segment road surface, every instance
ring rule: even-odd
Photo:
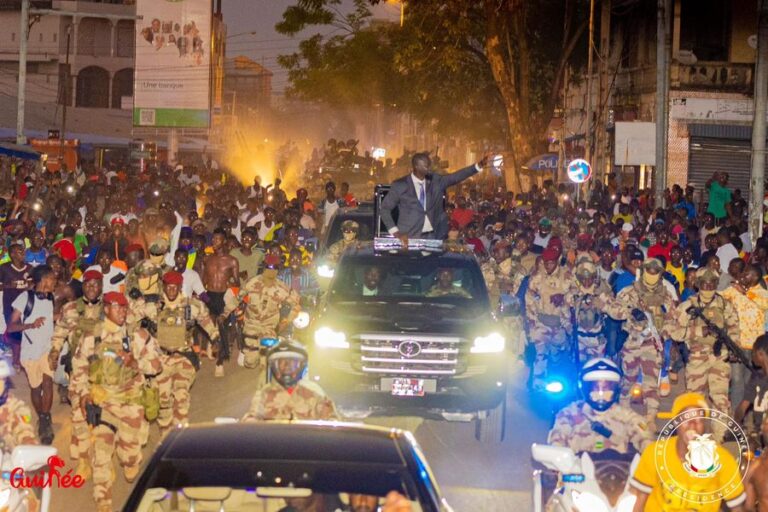
[[[426,420],[415,418],[385,418],[371,422],[414,430],[443,491],[456,511],[531,510],[531,468],[530,444],[545,440],[549,421],[534,413],[531,409],[525,385],[526,368],[519,363],[511,362],[509,369],[511,378],[507,408],[507,436],[503,443],[494,445],[480,443],[474,439],[474,424]],[[213,375],[213,363],[205,360],[192,391],[191,422],[211,421],[218,416],[240,416],[246,411],[253,393],[255,382],[254,371],[237,367],[233,362],[229,364],[225,378],[216,379]],[[90,482],[80,489],[54,489],[52,512],[90,511],[95,509]],[[54,443],[67,464],[63,472],[75,466],[69,458],[68,445],[70,427],[68,406],[55,403],[53,412],[54,426],[57,435]],[[114,494],[115,510],[120,510],[131,488],[118,470]],[[28,388],[23,374],[14,377],[16,395],[29,402]],[[144,461],[148,460],[159,439],[157,427],[153,424],[149,443],[144,452]]]

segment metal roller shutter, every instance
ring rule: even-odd
[[[743,197],[748,197],[751,162],[751,142],[747,140],[701,137],[692,136],[690,140],[688,183],[694,186],[698,192],[705,190],[705,185],[714,172],[726,171],[729,175],[728,187],[732,190],[741,189]]]

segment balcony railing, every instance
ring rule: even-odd
[[[753,91],[754,64],[719,62],[700,62],[691,65],[677,64],[673,65],[671,84],[673,88],[692,90],[737,92],[750,95]]]

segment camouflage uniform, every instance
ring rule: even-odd
[[[673,340],[686,342],[690,351],[689,358],[686,368],[686,387],[688,391],[708,395],[715,409],[728,414],[730,410],[729,390],[730,366],[727,360],[728,354],[727,347],[723,346],[720,357],[715,357],[713,347],[716,340],[714,333],[710,332],[701,319],[691,317],[687,311],[690,307],[702,308],[704,316],[717,326],[725,330],[731,339],[738,345],[740,332],[737,313],[731,303],[717,293],[707,305],[702,300],[701,295],[698,294],[681,304],[670,313],[665,329],[666,335]]]
[[[587,290],[576,278],[574,288],[567,297],[568,306],[573,309],[579,352],[579,361],[584,362],[596,357],[603,357],[605,353],[606,339],[603,332],[605,321],[604,305],[614,300],[613,294],[609,286],[596,278],[595,284]]]
[[[521,265],[519,261],[515,261],[511,258],[507,258],[499,263],[493,262],[494,268],[494,278],[499,296],[499,300],[506,310],[511,310],[502,317],[502,322],[507,332],[506,338],[510,341],[509,345],[511,352],[521,357],[524,351],[525,341],[525,331],[521,305],[517,295],[523,280],[527,275],[525,270]]]
[[[130,339],[126,329],[105,319],[99,336],[85,336],[74,356],[70,392],[75,399],[73,403],[80,404],[83,397],[90,395],[94,404],[102,408],[102,423],[91,429],[91,463],[93,472],[94,498],[99,509],[107,509],[111,507],[114,476],[112,461],[115,452],[127,475],[136,476],[142,457],[140,440],[144,411],[142,400],[142,389],[145,384],[145,375],[158,375],[162,369],[157,341],[150,336],[145,342],[137,331]],[[133,361],[131,365],[123,365],[123,339],[129,339]]]
[[[248,368],[257,368],[260,360],[260,338],[276,338],[278,328],[281,318],[281,309],[286,306],[291,308],[286,320],[291,320],[301,311],[300,296],[285,284],[277,280],[270,284],[266,284],[263,276],[257,276],[247,281],[241,288],[236,298],[233,294],[227,294],[225,298],[226,302],[224,314],[228,315],[242,303],[246,304],[243,329],[244,339],[244,365]]]
[[[241,421],[286,420],[338,420],[339,416],[332,401],[315,384],[304,381],[300,381],[290,392],[277,382],[270,382],[256,392],[253,398],[249,409]]]
[[[620,292],[615,300],[605,304],[604,309],[611,317],[620,320],[626,320],[623,324],[623,329],[627,332],[628,337],[621,351],[623,377],[622,384],[622,401],[625,405],[629,403],[631,387],[642,378],[642,387],[647,410],[647,417],[655,422],[655,416],[659,409],[659,375],[662,362],[660,347],[664,340],[655,340],[651,332],[649,323],[645,318],[639,321],[632,316],[633,309],[639,309],[650,314],[657,331],[662,334],[666,315],[676,305],[677,299],[660,281],[651,290],[640,280]]]
[[[569,309],[564,296],[570,292],[572,280],[570,272],[564,267],[559,266],[550,276],[543,268],[531,277],[525,299],[526,305],[526,316],[529,323],[529,336],[536,349],[536,357],[533,367],[533,377],[540,377],[545,374],[547,355],[567,349],[568,333],[571,329]],[[552,301],[556,295],[563,295],[562,305],[556,306]]]
[[[342,223],[341,227],[342,231],[346,229],[354,231],[354,237],[348,240],[343,238],[330,246],[327,255],[327,260],[330,265],[335,265],[338,261],[345,250],[350,247],[358,243],[357,240],[357,235],[359,230],[359,226],[357,222],[351,220],[347,220]]]
[[[554,425],[548,436],[548,443],[557,446],[569,447],[575,452],[598,452],[609,449],[615,450],[621,453],[627,453],[631,444],[637,452],[642,452],[647,445],[653,440],[652,432],[647,428],[641,416],[630,408],[619,404],[615,404],[604,412],[595,411],[585,401],[578,401],[570,404],[557,413]],[[599,422],[613,432],[611,436],[607,438],[595,432],[592,427],[595,422]]]
[[[21,400],[11,395],[9,395],[5,403],[0,406],[0,452],[11,452],[17,446],[22,445],[39,444],[31,422],[31,409]]]
[[[206,306],[196,298],[187,298],[180,295],[175,302],[170,303],[164,295],[160,302],[148,302],[143,297],[131,302],[129,317],[133,324],[144,318],[149,319],[157,325],[157,338],[161,353],[160,357],[163,370],[153,381],[153,385],[158,387],[160,399],[160,408],[157,420],[162,433],[175,424],[187,424],[190,402],[190,390],[194,382],[199,364],[199,359],[192,346],[192,328],[196,324],[205,331],[215,345],[218,341],[219,329],[212,319]]]
[[[67,303],[63,306],[60,319],[55,325],[52,340],[52,352],[60,353],[64,344],[68,344],[68,357],[73,358],[84,337],[93,335],[104,319],[104,310],[101,302],[91,304],[82,297],[76,301]],[[72,428],[70,444],[70,457],[75,461],[87,455],[90,447],[90,432],[77,397],[73,396],[70,389],[71,416]]]
[[[162,275],[172,268],[163,263],[158,265],[148,259],[140,261],[134,268],[128,270],[125,280],[125,295],[137,296],[133,290],[137,290],[142,296],[156,296],[161,293]]]

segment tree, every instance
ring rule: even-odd
[[[279,61],[289,72],[289,93],[297,97],[339,105],[364,107],[380,104],[394,106],[425,120],[434,120],[439,131],[446,134],[461,134],[491,144],[503,144],[507,152],[507,187],[521,189],[519,171],[525,161],[543,148],[546,130],[559,100],[565,68],[571,59],[582,56],[574,50],[587,47],[582,42],[585,26],[583,0],[479,0],[475,1],[423,0],[408,2],[405,25],[371,23],[371,6],[379,0],[354,0],[354,10],[344,15],[341,0],[298,0],[296,4],[288,7],[276,29],[283,34],[294,35],[311,27],[334,27],[329,36],[314,35],[301,42],[298,53],[280,57]]]

